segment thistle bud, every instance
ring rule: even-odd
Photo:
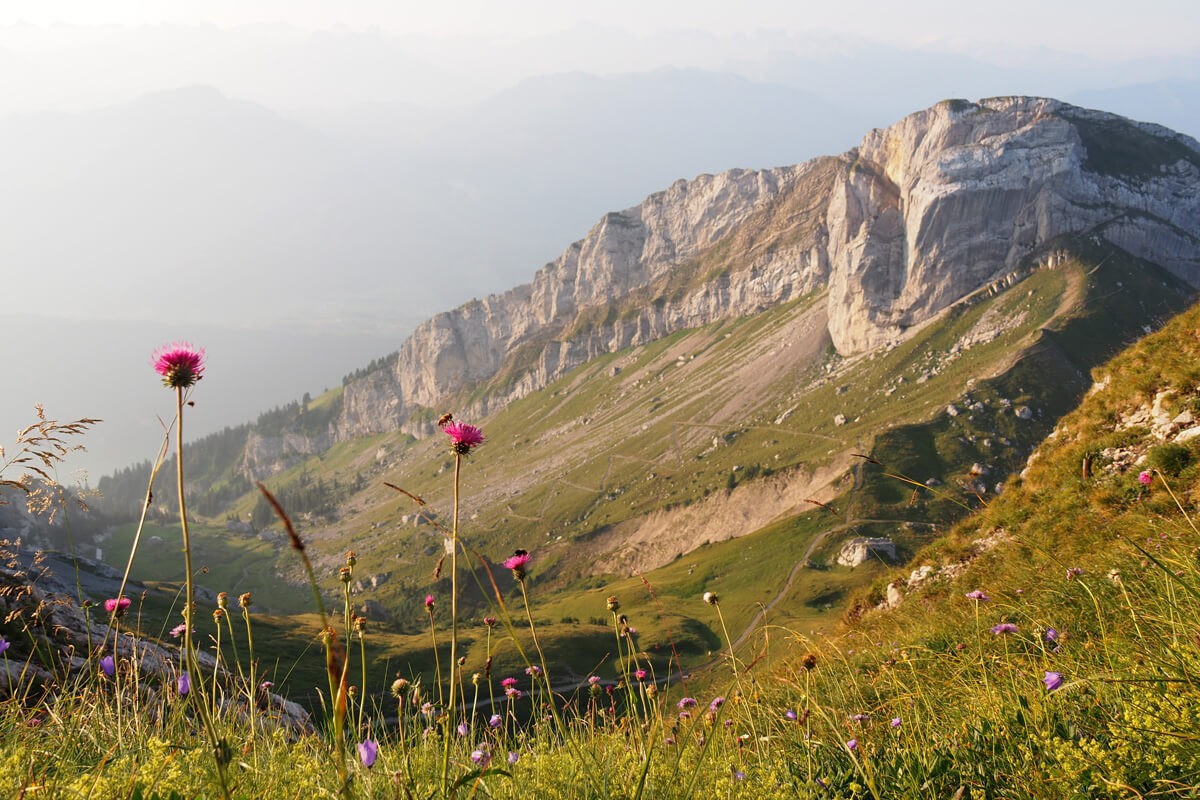
[[[213,610],[212,614],[214,622],[218,623],[224,618],[226,611],[222,608],[218,608]]]
[[[217,604],[220,609],[226,609],[228,606],[228,593],[223,591],[217,594]]]
[[[471,679],[474,686],[479,686],[483,679],[483,675],[478,672],[472,674]]]
[[[346,565],[352,568],[356,565],[357,561],[357,555],[355,551],[349,551],[346,555]]]
[[[616,596],[609,596],[606,602],[606,606],[609,611],[614,613],[618,611],[620,607],[620,602]]]
[[[463,656],[459,657],[457,662],[459,667],[460,667],[464,666],[467,660],[466,656]]]
[[[252,596],[250,592],[245,592],[240,595],[238,600],[240,607],[244,608],[248,608],[252,603]]]
[[[407,690],[409,683],[405,678],[399,678],[392,683],[391,690],[393,695],[399,698],[403,696]]]

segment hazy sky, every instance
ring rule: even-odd
[[[1002,4],[952,0],[819,0],[745,0],[736,4],[723,0],[608,0],[604,3],[543,0],[500,2],[493,0],[452,0],[440,3],[406,0],[151,0],[6,0],[0,7],[0,26],[25,21],[43,25],[58,22],[86,25],[108,24],[211,23],[224,27],[277,21],[318,30],[343,25],[359,30],[375,27],[394,34],[466,35],[546,33],[581,23],[612,25],[643,33],[682,27],[729,33],[768,29],[793,32],[827,30],[909,46],[928,44],[961,48],[970,43],[1003,44],[1019,48],[1042,47],[1106,58],[1127,58],[1192,50],[1200,46],[1200,3],[1195,0],[1086,0],[1006,0]]]

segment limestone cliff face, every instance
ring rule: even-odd
[[[262,480],[279,473],[310,455],[322,453],[333,445],[333,438],[329,432],[307,435],[291,432],[270,437],[251,429],[245,444],[241,469],[246,478],[252,481]]]
[[[1200,143],[1171,131],[1046,99],[1017,97],[942,103],[866,136],[860,146],[838,158],[761,171],[737,170],[679,182],[626,211],[610,213],[525,285],[435,316],[404,341],[395,364],[347,385],[341,417],[332,426],[337,439],[402,428],[419,436],[429,431],[428,414],[413,417],[415,410],[436,408],[465,386],[491,380],[493,389],[464,414],[481,415],[529,393],[597,355],[660,338],[678,330],[759,311],[827,287],[829,333],[842,354],[864,351],[904,337],[905,331],[979,288],[1057,235],[1082,232],[1100,236],[1200,287]]]
[[[832,270],[829,300],[830,333],[842,353],[866,350],[900,337],[903,331],[964,296],[1054,236],[1090,230],[1138,256],[1161,265],[1194,286],[1200,285],[1200,150],[1195,141],[1163,129],[1045,99],[1016,97],[986,100],[978,104],[946,102],[867,135],[859,147],[845,155],[852,164],[835,189],[828,211]]]

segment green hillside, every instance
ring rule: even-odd
[[[1061,241],[1052,247],[1070,256],[1052,269],[1037,254],[1008,281],[956,304],[895,348],[842,360],[828,347],[820,294],[741,319],[718,323],[596,359],[482,422],[488,442],[462,466],[461,530],[465,546],[482,556],[509,602],[518,601],[513,580],[497,565],[518,546],[534,553],[530,586],[547,656],[567,674],[583,675],[612,659],[605,597],[619,595],[644,655],[663,671],[676,653],[688,669],[706,663],[723,636],[712,620],[685,611],[704,590],[721,592],[730,633],[745,649],[759,646],[747,629],[777,622],[813,634],[830,631],[845,608],[880,599],[887,564],[875,560],[851,569],[833,562],[842,543],[856,536],[889,536],[903,562],[966,511],[987,502],[1087,388],[1089,369],[1187,303],[1185,288],[1156,267],[1084,241]],[[399,432],[343,442],[301,461],[265,482],[292,511],[330,603],[342,602],[337,574],[347,550],[359,554],[351,600],[370,620],[381,648],[373,691],[381,693],[396,670],[417,674],[433,668],[423,599],[428,592],[445,599],[450,588],[446,570],[434,581],[446,539],[433,524],[417,524],[418,513],[431,513],[448,525],[453,505],[451,457],[441,436],[419,441]],[[254,591],[261,612],[287,615],[314,611],[300,566],[260,495],[248,491],[212,515],[198,536],[202,584],[214,591]],[[486,657],[484,615],[494,613],[486,570],[466,582],[461,603],[468,661],[478,666]],[[140,552],[132,574],[148,580],[179,581],[176,547],[154,543]],[[864,453],[939,490],[935,495],[885,477],[853,454]],[[275,657],[284,663],[312,643],[304,625],[289,637],[286,624]],[[123,562],[133,528],[120,528],[107,548],[112,562]],[[492,653],[498,670],[519,666],[519,654],[503,640]],[[223,474],[204,473],[214,487],[241,481],[232,466]],[[338,401],[341,390],[312,402],[310,415]],[[226,529],[227,518],[250,522],[251,533]],[[423,509],[385,482],[425,499]]]

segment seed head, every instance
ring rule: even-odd
[[[611,612],[617,612],[620,607],[620,602],[616,596],[609,596],[606,601],[606,608]]]

